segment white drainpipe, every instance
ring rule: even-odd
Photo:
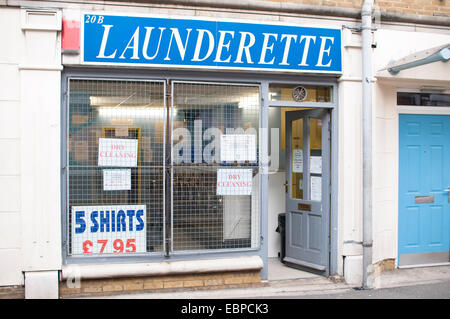
[[[372,173],[372,46],[372,9],[374,4],[374,0],[365,0],[363,5],[361,14],[362,22],[362,106],[363,128],[363,270],[363,278],[362,289],[368,289],[373,288],[372,267]]]

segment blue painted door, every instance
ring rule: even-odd
[[[407,265],[449,262],[450,240],[450,199],[448,191],[450,184],[450,116],[444,115],[406,115],[400,115],[399,124],[399,216],[398,223],[399,227],[398,238],[399,266]]]

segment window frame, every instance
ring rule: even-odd
[[[62,183],[62,251],[64,264],[71,263],[90,263],[106,261],[131,262],[137,262],[145,260],[161,260],[168,257],[164,248],[162,251],[129,254],[105,255],[73,255],[69,254],[70,234],[69,214],[71,213],[69,207],[69,153],[68,140],[70,125],[70,112],[69,108],[70,104],[70,80],[87,80],[91,81],[102,80],[140,82],[157,82],[164,83],[165,98],[164,101],[164,108],[172,110],[172,105],[168,104],[167,92],[169,87],[173,90],[173,85],[168,86],[169,79],[172,83],[185,83],[231,85],[241,85],[258,87],[260,96],[261,96],[261,83],[249,83],[241,81],[237,82],[229,81],[211,81],[203,79],[199,80],[191,79],[178,80],[173,78],[149,77],[141,77],[122,75],[106,76],[99,74],[88,76],[83,75],[81,76],[67,73],[62,78],[62,83],[64,90],[62,105],[62,154],[61,158],[63,171],[61,179]],[[236,254],[242,255],[242,253],[252,255],[257,251],[261,251],[261,241],[258,240],[256,247],[211,249],[201,250],[174,250],[171,244],[170,257],[177,259],[182,259],[200,255],[215,256],[213,255],[228,256]],[[261,183],[259,183],[259,196],[257,225],[258,239],[261,231]],[[163,211],[163,246],[165,246],[166,237],[165,216]],[[164,210],[168,209],[165,204],[166,191],[165,187],[167,184],[163,181]],[[164,155],[166,159],[166,146],[173,147],[172,143],[167,144],[165,140]],[[167,163],[163,158],[163,173],[167,168]],[[261,172],[261,162],[259,158],[257,168]],[[165,110],[164,125],[166,128],[167,114]],[[261,111],[258,120],[259,125],[261,125]],[[170,213],[171,218],[173,219],[173,213]],[[261,102],[259,106],[261,110]]]

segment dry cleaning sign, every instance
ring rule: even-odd
[[[217,184],[216,195],[251,195],[252,187],[252,169],[218,169],[217,174]]]
[[[138,150],[138,140],[134,139],[122,139],[104,138],[100,138],[99,141],[98,162],[98,166],[106,166],[129,167],[137,167]]]

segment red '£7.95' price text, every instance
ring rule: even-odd
[[[106,240],[95,240],[97,241],[85,240],[83,243],[83,254],[89,254],[95,252],[94,245],[98,246],[97,247],[97,251],[101,254],[112,244],[113,249],[112,253],[131,253],[136,252],[136,246],[135,239],[126,239],[125,243],[124,240],[120,239],[110,240],[104,239]]]

